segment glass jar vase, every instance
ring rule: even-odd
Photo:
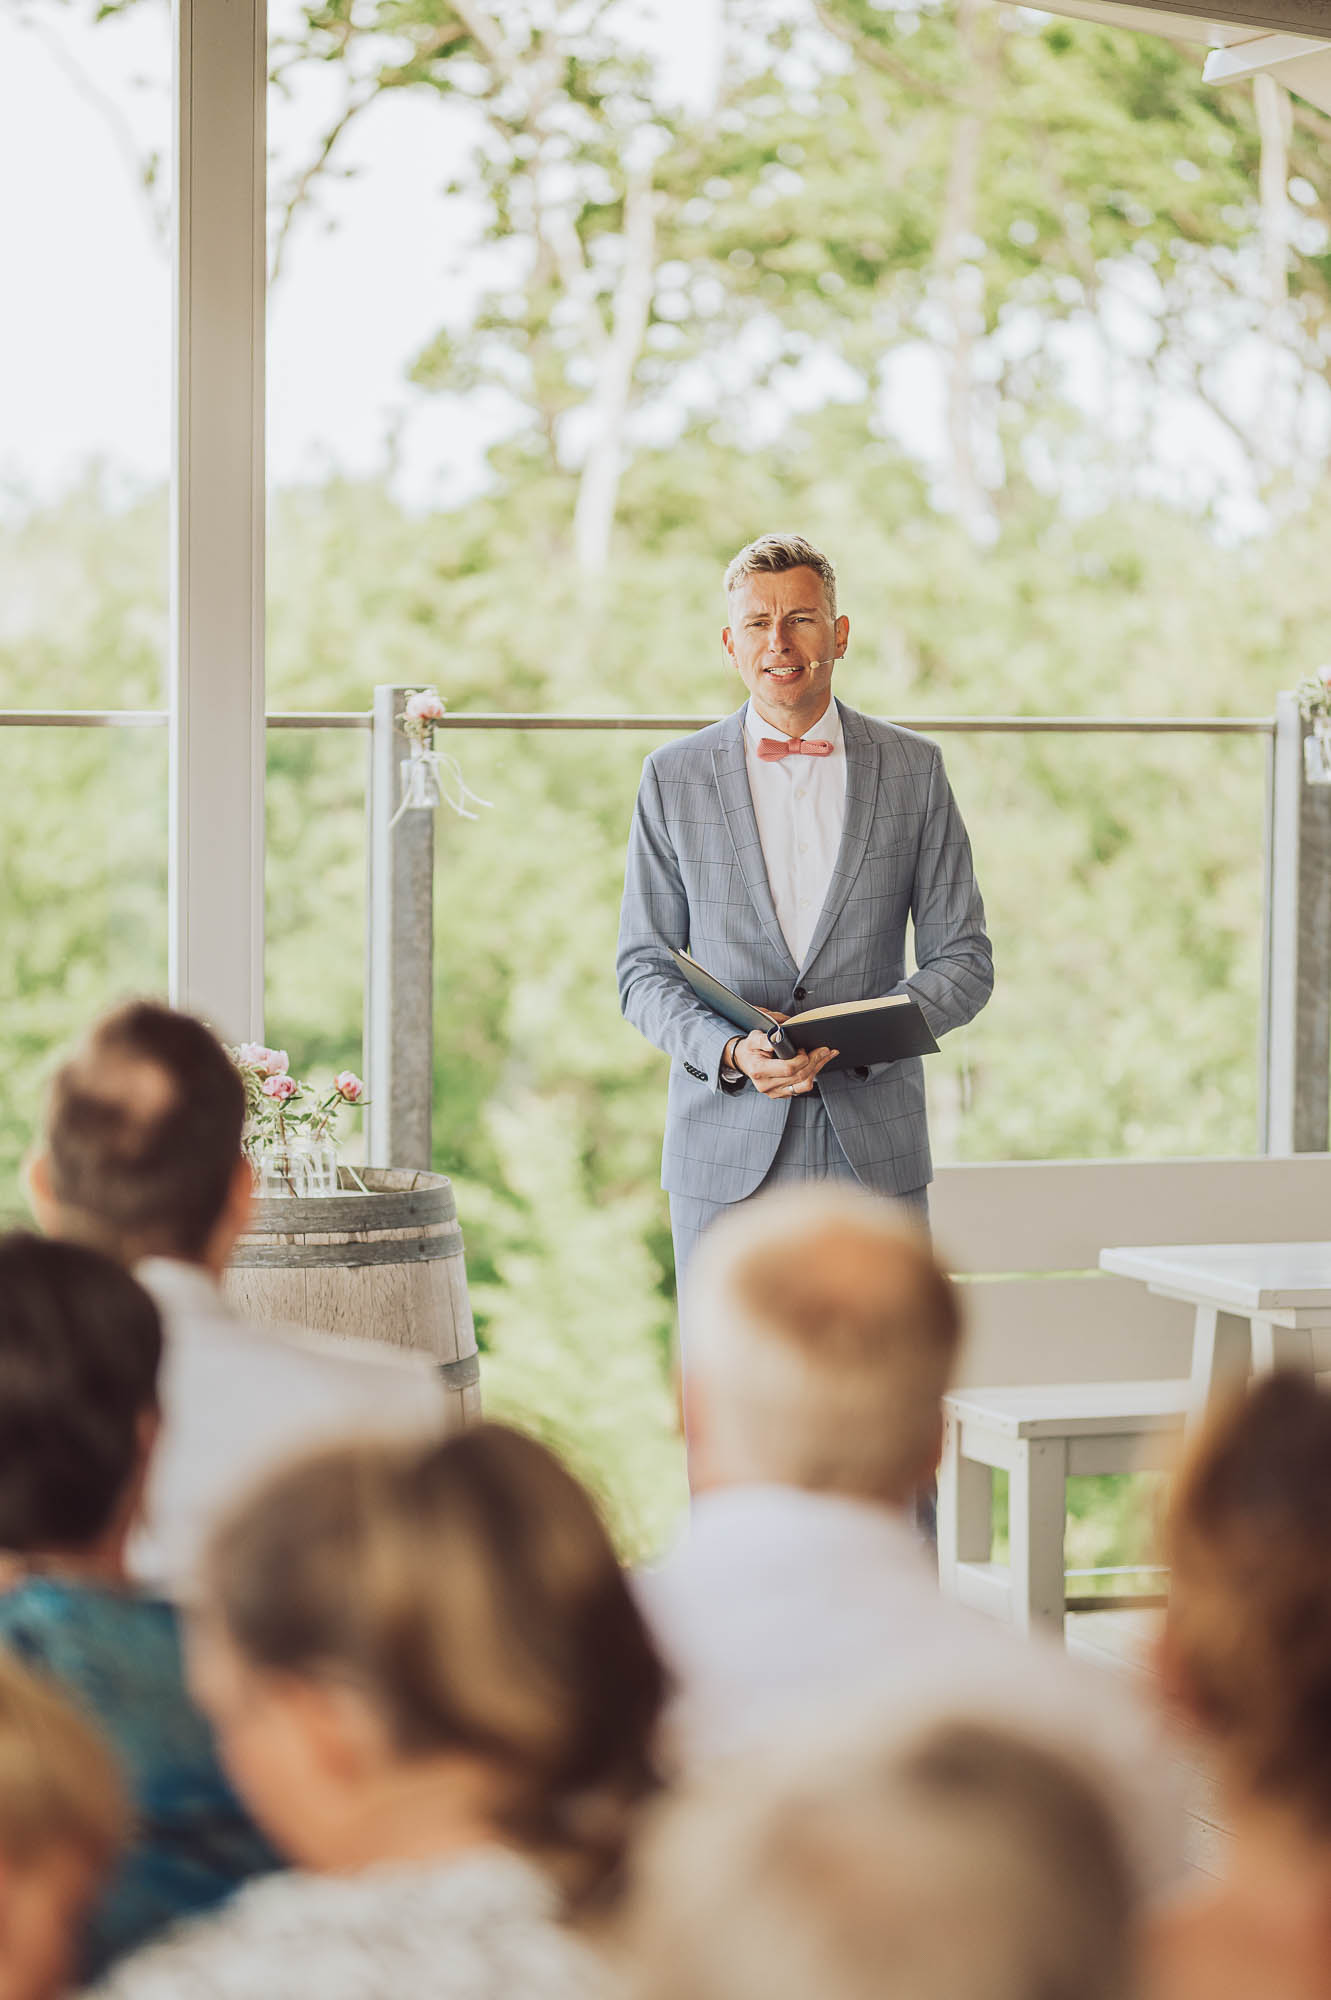
[[[330,1137],[298,1133],[260,1149],[254,1159],[256,1194],[262,1199],[323,1198],[339,1192],[337,1147]]]

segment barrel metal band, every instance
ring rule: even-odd
[[[401,1192],[345,1193],[313,1199],[266,1197],[257,1202],[251,1232],[255,1234],[298,1234],[315,1231],[332,1232],[421,1227],[456,1220],[456,1208],[451,1185]]]
[[[462,1232],[455,1228],[430,1237],[324,1243],[239,1244],[230,1259],[233,1269],[278,1269],[349,1268],[439,1261],[462,1254]]]
[[[459,1391],[477,1385],[480,1380],[479,1356],[473,1354],[439,1365],[439,1372],[447,1389]]]

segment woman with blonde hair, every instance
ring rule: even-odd
[[[194,1680],[237,1788],[292,1870],[247,1888],[225,1909],[126,1961],[98,1991],[117,2000],[254,2000],[575,2000],[596,1993],[599,1965],[566,1920],[595,1906],[613,1883],[637,1805],[654,1789],[650,1745],[664,1691],[663,1674],[591,1500],[541,1445],[494,1425],[425,1446],[340,1446],[271,1477],[219,1530],[204,1563],[202,1604],[190,1647]]]
[[[1232,1831],[1222,1879],[1164,1914],[1152,1933],[1154,1983],[1162,2000],[1323,2000],[1331,1990],[1331,1400],[1303,1374],[1271,1375],[1208,1421],[1183,1467],[1167,1517],[1165,1544],[1173,1579],[1160,1658],[1166,1691],[1196,1725],[1217,1768],[1224,1814]]]

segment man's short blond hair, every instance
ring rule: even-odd
[[[864,1725],[714,1768],[666,1805],[638,1847],[624,1923],[635,2000],[952,2000],[1127,2000],[1134,1992],[1136,1889],[1128,1856],[1109,1809],[1089,1773],[1034,1739],[978,1718],[941,1717],[903,1735]]]
[[[941,1400],[955,1365],[962,1330],[956,1291],[917,1224],[886,1197],[846,1185],[808,1185],[759,1195],[713,1223],[695,1252],[683,1289],[687,1369],[701,1398],[708,1466],[727,1480],[772,1483],[898,1501],[925,1477],[939,1435]]]
[[[794,533],[772,532],[757,538],[734,556],[725,570],[724,587],[727,597],[744,580],[758,574],[780,574],[801,567],[811,568],[822,582],[829,611],[834,619],[837,614],[837,579],[832,561],[804,537]]]
[[[130,1828],[129,1809],[117,1761],[93,1728],[58,1692],[0,1653],[0,1861],[20,1868],[38,1862],[55,1849],[75,1849],[98,1873],[105,1873],[126,1843]]]

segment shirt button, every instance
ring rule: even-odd
[[[806,795],[806,789],[802,787],[797,789],[795,795],[797,799],[803,799]]]
[[[807,854],[808,850],[808,846],[806,842],[799,845],[798,852],[802,855]]]

